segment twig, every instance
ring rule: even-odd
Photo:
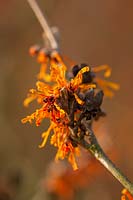
[[[133,195],[133,185],[128,179],[120,170],[120,169],[115,166],[114,164],[107,156],[101,148],[99,144],[98,143],[94,145],[90,145],[84,140],[85,141],[81,141],[79,144],[83,147],[90,151],[97,160],[112,174],[126,189]]]
[[[43,29],[44,32],[47,38],[52,49],[58,49],[58,44],[55,38],[49,25],[48,24],[48,23],[44,15],[40,9],[36,1],[34,0],[27,0],[30,6],[34,12],[40,24]]]
[[[72,139],[85,149],[89,151],[111,174],[133,195],[133,185],[128,179],[120,170],[119,168],[115,166],[115,165],[108,157],[104,152],[98,142],[93,132],[90,133],[89,138],[89,144],[83,137],[82,139],[75,137],[75,134],[72,129],[70,129],[72,134]],[[88,132],[90,131],[90,127],[88,127],[87,121],[83,121],[83,123],[86,128],[86,132]]]
[[[78,138],[75,134],[72,128],[70,128],[71,134],[71,138],[78,144],[89,151],[90,151],[93,156],[110,172],[133,196],[133,185],[127,178],[114,164],[107,156],[102,149],[97,140],[93,132],[89,133],[89,143],[83,138]],[[49,25],[48,24],[46,19],[42,13],[36,1],[34,0],[27,0],[34,12],[39,22],[42,27],[45,34],[49,42],[51,48],[54,49],[58,49],[58,44],[55,38]],[[90,132],[90,125],[88,128],[88,123],[85,121],[83,121],[83,125],[86,127],[86,131],[87,133]]]

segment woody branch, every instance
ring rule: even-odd
[[[75,136],[75,135],[74,131],[70,128],[71,134],[72,139],[81,146],[88,151],[91,152],[92,155],[107,169],[121,184],[133,195],[133,185],[128,179],[120,170],[118,167],[116,167],[114,163],[110,160],[101,147],[97,140],[93,131],[90,132],[90,126],[86,120],[81,121],[86,128],[86,132],[88,132],[87,134],[89,137],[89,142],[87,142],[83,137],[82,139]],[[88,134],[89,132],[89,135]]]
[[[128,179],[114,164],[108,157],[104,152],[98,142],[96,138],[94,133],[91,131],[90,133],[90,128],[87,121],[86,120],[82,120],[82,122],[86,129],[86,131],[89,137],[89,142],[87,142],[84,138],[80,138],[75,135],[74,130],[70,127],[71,134],[71,138],[79,145],[90,152],[115,178],[133,195],[133,185]],[[27,0],[35,14],[45,34],[51,48],[52,49],[58,49],[58,44],[55,38],[49,25],[48,24],[46,19],[44,15],[41,11],[36,1],[34,0]]]

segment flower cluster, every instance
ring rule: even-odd
[[[28,96],[24,101],[24,105],[28,106],[30,102],[36,99],[40,107],[35,112],[23,119],[22,118],[22,123],[30,122],[31,124],[34,119],[38,127],[43,120],[44,119],[49,117],[50,123],[48,130],[41,134],[43,140],[41,145],[39,145],[40,148],[44,147],[47,141],[48,136],[52,133],[54,134],[51,137],[50,143],[55,146],[58,150],[55,159],[57,160],[67,158],[75,171],[77,167],[76,157],[81,153],[77,144],[73,139],[73,135],[81,139],[85,137],[89,133],[86,133],[82,121],[84,118],[90,122],[90,133],[91,131],[91,126],[92,122],[100,117],[105,115],[101,108],[102,103],[104,94],[107,96],[113,96],[113,92],[111,89],[117,90],[119,87],[117,84],[103,80],[97,77],[97,72],[105,70],[104,74],[105,78],[109,77],[111,73],[111,69],[105,65],[91,68],[87,64],[75,65],[72,69],[68,74],[66,65],[64,63],[63,59],[58,52],[54,50],[50,51],[37,46],[31,48],[30,51],[31,55],[36,55],[38,60],[41,64],[40,72],[38,75],[38,79],[42,79],[44,81],[37,81],[36,85],[36,89],[30,89]]]

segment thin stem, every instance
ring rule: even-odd
[[[80,141],[79,144],[80,145],[84,148],[91,152],[91,153],[107,170],[122,184],[133,196],[133,185],[128,179],[120,170],[119,168],[115,166],[115,165],[108,157],[101,148],[99,144],[98,143],[94,145],[95,144],[91,145],[84,140],[82,141]]]
[[[85,139],[77,138],[77,137],[71,128],[70,128],[72,135],[71,133],[71,138],[77,143],[84,148],[91,152],[91,153],[108,171],[124,186],[133,196],[133,185],[128,179],[114,164],[108,157],[104,152],[98,142],[93,132],[90,133],[89,138],[89,144]],[[39,22],[42,27],[47,39],[48,39],[50,46],[53,49],[58,49],[58,44],[55,38],[49,25],[48,24],[46,19],[44,15],[41,11],[36,1],[34,0],[27,0],[35,14]],[[85,125],[87,134],[90,130],[90,126],[89,128],[86,122],[82,123]]]
[[[42,27],[45,34],[49,42],[52,49],[58,49],[58,45],[56,40],[49,25],[48,24],[48,23],[44,15],[38,5],[36,1],[34,0],[27,0],[30,6],[34,12],[39,22]]]
[[[120,170],[119,168],[115,166],[115,165],[108,157],[104,152],[100,145],[99,144],[92,130],[89,136],[89,143],[83,138],[81,139],[75,136],[75,135],[74,131],[70,128],[71,134],[71,138],[77,143],[85,149],[89,151],[111,174],[133,195],[133,185],[128,179]],[[85,121],[85,123],[83,123],[86,128],[86,129],[87,135],[90,130],[88,125]]]

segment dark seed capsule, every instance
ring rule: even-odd
[[[100,106],[102,103],[104,94],[102,90],[98,92],[95,97],[95,102],[96,106],[100,107]]]
[[[94,96],[94,89],[90,89],[86,91],[85,96],[85,100],[90,99],[88,100],[93,100]]]
[[[95,78],[95,74],[90,71],[89,72],[85,72],[83,75],[82,83],[92,83],[93,81],[94,76]]]
[[[73,66],[72,71],[74,78],[77,74],[82,68],[87,66],[87,64],[80,64],[82,65],[77,65]]]
[[[72,69],[73,76],[75,77],[79,71],[80,70],[79,65],[75,65]]]
[[[93,80],[95,76],[95,74],[93,72],[89,71],[90,72],[85,72],[83,75],[82,83],[91,83]],[[75,77],[80,70],[85,67],[89,65],[83,63],[79,65],[75,65],[72,69],[73,76]]]

